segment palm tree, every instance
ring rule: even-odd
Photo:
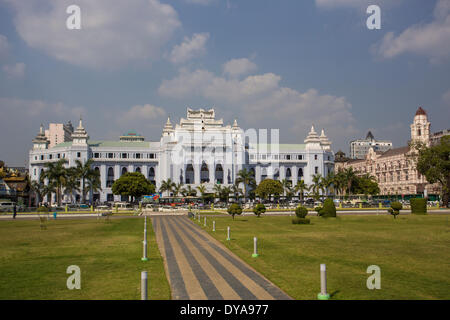
[[[336,191],[340,196],[342,196],[346,187],[345,175],[343,171],[339,171],[336,175],[335,173],[334,182],[333,184]]]
[[[173,190],[176,185],[169,177],[167,180],[163,180],[159,189],[160,192],[162,193],[166,191],[167,191],[169,197],[170,195],[170,194]]]
[[[236,183],[242,183],[243,185],[243,189],[244,203],[246,202],[247,190],[247,186],[249,186],[256,182],[255,181],[253,174],[253,172],[244,168],[238,172],[238,178],[236,179]]]
[[[89,174],[86,179],[88,188],[90,190],[91,194],[98,192],[99,192],[103,189],[101,187],[100,172],[97,170],[91,170],[89,173]]]
[[[356,178],[356,173],[354,172],[352,167],[348,167],[350,168],[344,169],[343,174],[345,178],[346,186],[347,191],[350,196],[351,192],[351,191],[353,183]]]
[[[203,203],[204,203],[204,199],[206,191],[206,187],[202,184],[198,186],[197,185],[197,190],[200,192]]]
[[[194,189],[189,185],[187,187],[182,189],[181,192],[182,195],[186,197],[187,196],[195,196],[197,195],[197,191]]]
[[[320,191],[324,189],[323,188],[322,178],[321,174],[316,174],[312,175],[312,184],[313,182],[312,189],[315,199],[318,200],[320,199]]]
[[[37,207],[45,195],[46,187],[41,175],[41,177],[40,179],[36,181],[36,180],[30,182],[30,188],[34,193],[36,196],[35,203]]]
[[[52,162],[44,164],[44,171],[42,175],[42,179],[48,179],[47,190],[48,192],[52,192],[49,190],[53,190],[56,194],[56,198],[58,206],[61,206],[61,201],[62,189],[66,182],[67,178],[67,169],[63,166],[67,163],[67,159],[61,159],[56,162]]]
[[[239,188],[239,183],[236,182],[236,183],[232,185],[231,190],[237,202],[239,202],[240,196],[242,193],[242,189]]]
[[[310,187],[305,184],[304,180],[299,180],[294,188],[294,192],[296,193],[299,192],[301,202],[304,198],[304,195],[305,191],[309,191],[310,189]]]
[[[73,203],[73,196],[74,192],[79,192],[80,190],[80,182],[78,176],[77,170],[73,167],[74,168],[68,168],[67,171],[67,178],[66,182],[64,186],[64,192],[65,194],[69,194],[70,196],[71,203]]]
[[[85,189],[86,184],[86,180],[92,179],[96,179],[92,177],[96,175],[94,168],[93,170],[91,167],[94,161],[93,159],[88,159],[84,164],[79,160],[75,161],[76,165],[75,169],[77,173],[79,180],[80,178],[81,183],[82,203],[85,203],[86,193],[86,187]]]
[[[329,188],[334,186],[335,180],[335,176],[333,172],[330,172],[326,177],[322,177],[322,183],[325,193],[324,191],[324,195],[328,195],[329,191]]]
[[[231,192],[232,194],[232,188],[228,186],[226,186],[222,188],[222,195],[226,202],[227,205],[229,201],[229,196]]]
[[[286,200],[288,194],[292,194],[292,182],[290,180],[284,179],[281,182],[281,183],[283,187],[283,194],[285,197]]]
[[[221,199],[219,200],[223,200],[221,198],[222,192],[223,190],[222,185],[218,184],[215,184],[213,188],[213,189],[215,193],[215,197]]]
[[[175,184],[173,187],[173,193],[175,197],[178,196],[179,192],[180,194],[183,188],[183,184],[181,183],[177,183],[179,184]]]

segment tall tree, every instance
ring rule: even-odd
[[[272,195],[277,196],[278,196],[284,192],[283,187],[280,181],[271,179],[265,179],[259,184],[255,190],[255,193],[262,199],[266,199]]]
[[[80,180],[81,186],[82,199],[82,203],[85,203],[86,199],[86,192],[87,190],[86,185],[86,181],[90,179],[97,174],[93,168],[91,167],[94,161],[91,157],[91,159],[88,159],[84,164],[83,162],[79,160],[75,160],[76,166],[75,168],[77,172],[78,176]]]
[[[97,170],[91,170],[89,173],[89,174],[86,179],[87,183],[87,186],[91,193],[92,194],[98,192],[99,192],[102,190],[101,185],[100,172]]]
[[[173,186],[173,194],[176,198],[177,197],[179,193],[180,194],[183,188],[183,184],[182,183],[178,183]]]
[[[71,203],[73,203],[73,194],[80,191],[80,182],[76,168],[72,167],[67,169],[67,177],[66,182],[64,186],[64,193],[69,195],[70,197]]]
[[[162,193],[167,191],[167,195],[170,196],[170,194],[173,190],[176,185],[169,177],[167,180],[163,180],[159,189],[160,192]]]
[[[238,184],[242,183],[243,185],[243,189],[244,203],[246,202],[247,194],[247,190],[248,186],[250,186],[255,183],[255,178],[254,180],[253,172],[244,168],[238,172],[238,177],[236,180],[236,181]]]
[[[188,186],[182,189],[181,191],[182,195],[186,197],[187,196],[195,196],[197,195],[197,191],[196,190],[191,187],[193,186],[188,185]]]
[[[112,184],[112,192],[117,195],[127,196],[131,196],[133,202],[137,198],[143,195],[147,195],[155,192],[155,187],[150,181],[146,179],[144,175],[138,172],[129,172],[124,174]]]
[[[321,174],[314,174],[312,177],[312,189],[314,196],[315,199],[318,200],[320,199],[320,194],[323,189],[324,191],[324,186],[322,181],[322,177]]]
[[[346,182],[346,195],[351,195],[352,186],[356,178],[356,174],[351,166],[348,168],[344,169],[343,173],[345,184]]]
[[[62,191],[67,179],[67,171],[65,165],[68,161],[65,159],[61,159],[56,162],[49,162],[44,165],[44,171],[42,175],[42,179],[47,179],[48,183],[48,190],[53,189],[55,190],[57,203],[59,207],[61,205]]]
[[[305,180],[299,180],[294,188],[294,190],[296,193],[298,192],[300,196],[300,200],[303,201],[304,199],[304,195],[305,191],[309,191],[310,189],[310,187],[303,181]]]
[[[420,174],[424,175],[429,183],[439,183],[442,189],[442,198],[444,206],[449,207],[450,189],[450,136],[443,136],[441,139],[439,144],[429,147],[423,146],[418,148],[417,169]]]
[[[197,186],[197,190],[200,192],[203,203],[204,203],[205,197],[206,189],[205,185],[201,184],[202,185]]]

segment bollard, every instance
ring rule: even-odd
[[[257,238],[255,237],[253,238],[254,242],[254,253],[252,255],[253,259],[254,258],[258,257],[257,250]]]
[[[69,212],[68,211],[68,206],[66,203],[65,208],[65,213]]]
[[[141,300],[148,300],[147,292],[147,280],[148,278],[147,271],[142,271],[141,274]]]
[[[146,218],[145,216],[144,229],[144,233],[143,250],[143,257],[140,259],[143,261],[148,261],[147,252],[147,229]]]
[[[206,217],[204,217],[204,227],[206,227]]]
[[[318,299],[321,300],[327,300],[331,297],[330,296],[327,292],[326,273],[326,266],[325,264],[321,264],[320,267],[320,271],[321,287],[321,291],[318,295]]]
[[[197,214],[198,222],[200,222],[200,214],[199,213]]]
[[[227,239],[228,241],[231,240],[230,237],[230,228],[228,225],[227,230]]]
[[[215,221],[213,221],[213,232],[215,232]]]

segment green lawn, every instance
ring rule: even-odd
[[[149,262],[141,262],[144,219],[129,218],[111,219],[107,223],[104,219],[52,220],[47,221],[47,230],[41,230],[39,220],[0,221],[0,299],[140,299],[140,281],[141,271],[149,271],[149,299],[170,299],[170,288],[165,275],[163,261],[156,244],[151,224],[151,220],[147,218],[149,254]],[[71,265],[78,265],[81,270],[81,290],[67,290],[66,282],[70,274],[66,274],[66,268]]]
[[[239,216],[233,221],[231,217],[215,217],[216,225],[216,232],[211,231],[212,221],[210,217],[206,229],[201,221],[200,226],[206,230],[244,260],[295,299],[317,299],[317,295],[320,290],[319,265],[324,262],[327,266],[328,290],[333,299],[450,299],[450,227],[448,223],[448,215],[436,215],[420,216],[414,215],[400,216],[394,220],[392,216],[382,215],[378,216],[347,216],[327,219],[311,216],[311,225],[292,225],[290,216]],[[365,272],[370,265],[378,265],[381,269],[381,290],[369,290],[366,286],[367,279],[370,275]],[[252,258],[254,235],[258,238],[259,258]],[[226,231],[228,225],[231,229],[231,241],[226,241]]]

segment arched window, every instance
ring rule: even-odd
[[[223,168],[221,164],[217,164],[215,170],[215,182],[219,184],[223,184]]]
[[[194,169],[192,164],[188,164],[186,167],[185,172],[186,172],[185,183],[188,184],[193,184],[194,182]]]
[[[107,183],[106,187],[109,188],[111,187],[113,183],[115,178],[114,175],[114,169],[111,167],[109,167],[107,173]]]
[[[141,168],[139,167],[138,166],[135,170],[135,172],[141,173]]]
[[[150,167],[148,174],[148,180],[154,185],[156,185],[155,178],[155,171],[154,167]]]
[[[302,176],[303,178],[303,168],[299,168],[298,171],[298,175],[299,181]]]
[[[121,173],[121,175],[123,175],[128,172],[126,167],[123,167]]]
[[[292,174],[291,175],[291,170],[292,169],[288,168],[286,170],[286,178],[291,178]]]
[[[200,171],[201,177],[201,183],[209,182],[209,170],[207,165],[204,161],[201,167],[201,173]]]

